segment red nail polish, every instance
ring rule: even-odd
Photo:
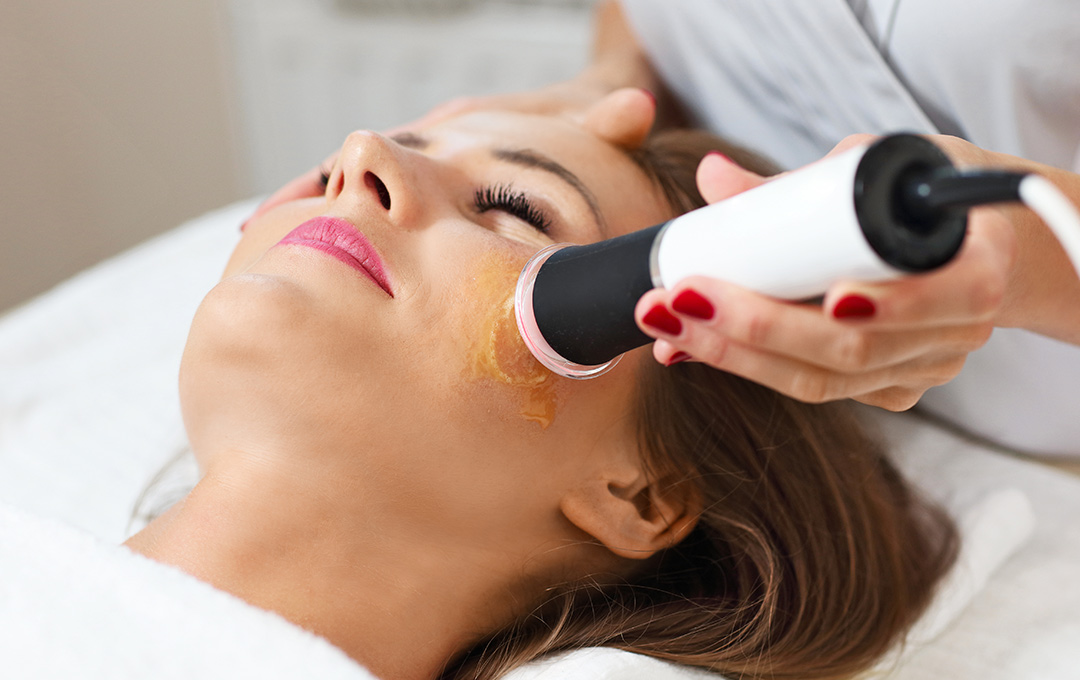
[[[678,294],[673,300],[671,304],[672,308],[678,312],[699,320],[709,320],[713,318],[715,314],[715,310],[712,304],[703,296],[697,292],[691,289],[687,289]]]
[[[729,163],[734,163],[730,157],[719,151],[714,151],[707,152],[706,157],[711,156],[715,156],[720,158]]]
[[[663,305],[656,305],[645,314],[642,321],[647,325],[669,335],[679,335],[682,330],[682,322],[677,318]]]
[[[666,366],[671,366],[688,360],[692,357],[688,353],[680,351],[678,352],[669,359]]]
[[[651,90],[644,88],[640,88],[652,101],[653,106],[655,107],[657,103],[657,99],[655,94]]]
[[[836,318],[868,318],[873,316],[876,312],[876,308],[874,304],[870,299],[857,295],[850,295],[841,299],[836,305],[833,310],[833,316]]]
[[[248,220],[243,222],[240,226],[240,231],[243,232],[245,231],[247,227],[250,220]]]

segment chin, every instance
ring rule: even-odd
[[[297,359],[305,354],[303,347],[318,324],[318,310],[311,295],[286,278],[256,274],[242,274],[224,279],[203,300],[196,312],[190,328],[181,363],[179,385],[185,425],[192,440],[192,448],[198,453],[197,441],[200,424],[220,418],[215,414],[235,414],[247,401],[266,396],[269,389],[280,386],[290,371],[294,372]]]
[[[309,328],[318,320],[318,300],[302,287],[288,278],[275,275],[244,273],[224,279],[205,297],[196,312],[188,337],[188,346],[195,344],[243,359],[258,360],[266,354],[270,358],[280,352],[279,341],[284,341],[291,332]]]

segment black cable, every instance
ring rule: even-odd
[[[974,206],[995,203],[1020,201],[1020,183],[1028,175],[1021,173],[998,171],[958,171],[951,169],[913,178],[901,184],[898,201],[906,213],[917,219],[924,219],[954,209],[967,209]]]
[[[1021,200],[1019,189],[1020,183],[1027,175],[1022,173],[995,171],[961,171],[950,170],[936,173],[904,185],[905,203],[912,208],[935,212],[952,208],[968,208],[979,205],[1003,202],[1016,202]]]

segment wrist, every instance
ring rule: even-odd
[[[1014,204],[999,207],[1013,228],[1016,237],[1017,255],[996,325],[1021,328],[1071,343],[1080,344],[1080,277],[1059,241],[1050,229],[1035,213],[1025,206]],[[1052,182],[1076,206],[1080,206],[1080,175],[1052,167],[1002,154],[991,154],[991,165],[1036,174]]]

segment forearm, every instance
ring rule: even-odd
[[[639,87],[652,90],[658,83],[658,79],[630,26],[620,4],[615,0],[602,0],[595,5],[591,57],[590,64],[583,75],[609,91],[624,87]]]
[[[670,92],[653,67],[632,28],[618,0],[600,0],[595,6],[591,59],[590,64],[577,80],[596,88],[603,94],[625,87],[638,87],[652,92],[657,98],[658,116],[658,127],[665,127],[682,123],[684,119],[681,106]]]

